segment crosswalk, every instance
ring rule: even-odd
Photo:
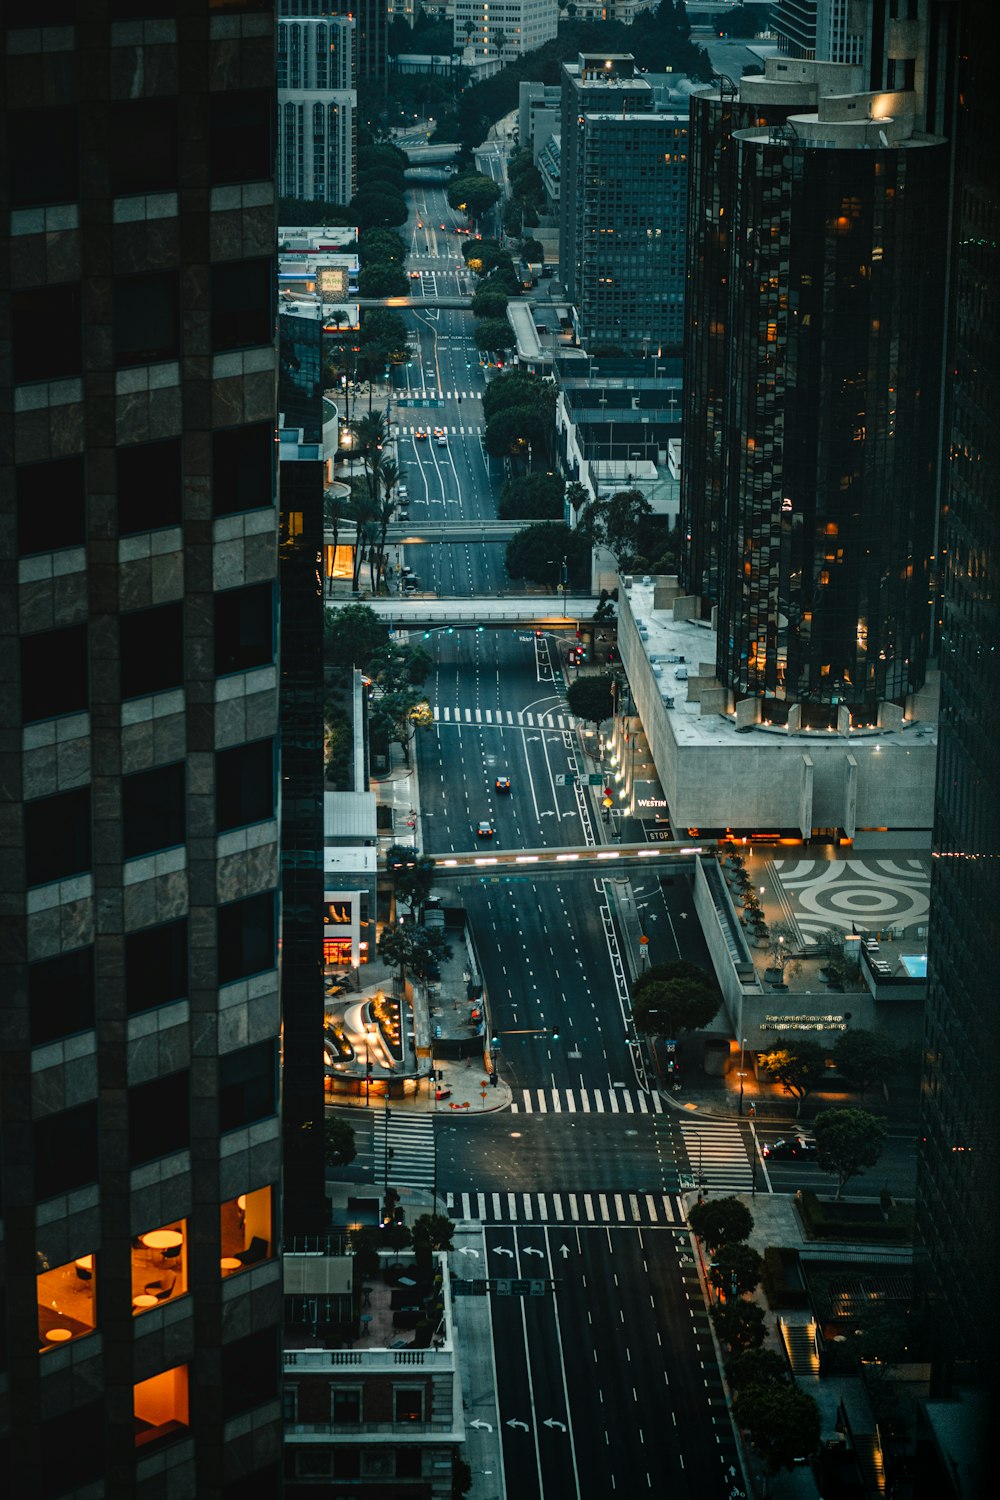
[[[374,1132],[373,1153],[376,1180],[383,1178],[391,1186],[404,1186],[433,1189],[435,1182],[435,1143],[433,1118],[428,1115],[392,1110],[387,1123],[384,1110],[374,1114]]]
[[[434,722],[445,723],[456,723],[565,730],[574,730],[579,722],[574,715],[558,713],[536,714],[529,711],[519,712],[508,710],[486,710],[435,705],[433,709]]]
[[[429,387],[415,387],[401,393],[407,399],[433,401],[456,399],[460,396],[472,400],[483,400],[484,390],[460,389],[446,390]]]
[[[442,426],[441,431],[450,436],[482,436],[486,428],[481,424],[474,425]],[[428,431],[428,425],[417,422],[416,424],[402,423],[397,425],[395,431],[397,436],[413,436],[419,431]]]
[[[453,1193],[447,1197],[447,1215],[454,1221],[478,1220],[485,1223],[565,1225],[611,1224],[683,1226],[685,1221],[680,1199],[676,1194],[630,1192],[581,1192]]]
[[[659,1095],[624,1089],[537,1089],[522,1089],[511,1105],[512,1113],[600,1113],[623,1114],[663,1114],[663,1106]]]
[[[682,1119],[678,1124],[690,1168],[689,1185],[732,1191],[749,1191],[753,1181],[753,1172],[746,1142],[738,1124],[724,1121],[697,1121]]]

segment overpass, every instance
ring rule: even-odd
[[[597,596],[500,595],[489,596],[456,596],[442,597],[434,595],[365,599],[365,603],[393,629],[421,629],[445,626],[486,624],[496,627],[525,627],[553,629],[576,629],[581,622],[593,620],[598,601]]]
[[[717,846],[713,840],[700,843],[629,843],[613,846],[573,846],[490,852],[476,851],[435,858],[434,880],[470,878],[535,880],[539,877],[586,873],[601,879],[613,878],[617,874],[642,868],[674,873],[678,867],[691,866],[698,857],[713,855]]]
[[[399,309],[444,308],[449,309],[468,310],[471,304],[471,295],[451,294],[414,297],[405,296],[374,298],[357,297],[352,299],[352,305],[356,305],[362,309],[375,307]]]
[[[387,543],[397,545],[419,545],[437,543],[508,542],[531,522],[468,519],[451,521],[410,523],[392,522],[387,529]],[[341,521],[338,534],[346,544],[349,537],[353,538],[355,527],[352,521]],[[333,545],[333,532],[331,527],[326,527],[324,540],[327,545]]]

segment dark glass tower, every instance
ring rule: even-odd
[[[995,976],[1000,942],[1000,759],[1000,597],[997,582],[1000,541],[1000,361],[996,337],[1000,308],[1000,204],[996,165],[1000,155],[1000,108],[989,59],[994,12],[989,0],[967,0],[962,4],[954,205],[950,440],[944,537],[944,598],[941,647],[942,694],[931,915],[921,1153],[918,1186],[918,1227],[932,1291],[939,1391],[950,1393],[967,1379],[991,1390],[995,1412],[1000,1295],[996,1249],[1000,1227],[1000,1093],[997,1087],[1000,1017]],[[966,1478],[988,1447],[982,1429],[962,1454],[963,1494],[985,1493]]]

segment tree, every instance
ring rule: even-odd
[[[471,304],[471,310],[475,318],[504,319],[509,301],[508,294],[498,286],[484,283],[477,290],[473,296]]]
[[[405,247],[400,235],[393,230],[375,228],[364,231],[359,240],[359,253],[362,266],[392,262],[402,265],[405,259]]]
[[[751,1294],[760,1283],[764,1262],[757,1251],[745,1243],[735,1243],[721,1246],[710,1270],[710,1280],[728,1298],[734,1299]]]
[[[573,480],[567,485],[565,498],[572,507],[575,513],[579,512],[582,506],[589,502],[589,494],[585,487],[578,480]]]
[[[396,895],[415,907],[428,896],[432,887],[436,862],[431,856],[418,853],[415,849],[405,845],[393,844],[386,853],[386,871],[392,878]]]
[[[883,1034],[862,1029],[850,1029],[840,1034],[834,1049],[834,1055],[837,1067],[844,1077],[860,1088],[863,1098],[869,1087],[886,1084],[899,1065],[899,1048]]]
[[[401,985],[405,983],[407,971],[422,982],[434,981],[440,977],[440,963],[450,957],[452,951],[440,930],[428,929],[412,923],[399,924],[393,927],[386,925],[378,946],[379,955],[388,965],[399,968]]]
[[[771,1349],[760,1348],[747,1350],[733,1356],[726,1364],[726,1376],[731,1390],[735,1391],[750,1385],[766,1386],[773,1385],[788,1385],[790,1378],[788,1364],[783,1356]]]
[[[562,519],[565,483],[558,474],[530,473],[507,481],[501,489],[498,505],[498,516],[502,519]]]
[[[352,1126],[346,1121],[335,1115],[327,1114],[324,1124],[324,1142],[325,1164],[330,1168],[349,1165],[356,1157],[355,1135]]]
[[[759,1348],[763,1343],[765,1332],[765,1317],[763,1309],[757,1303],[738,1299],[714,1306],[711,1316],[719,1338],[732,1355]]]
[[[477,348],[482,352],[492,351],[504,353],[514,348],[516,344],[516,337],[507,319],[483,317],[474,329],[474,340]]]
[[[593,723],[596,729],[600,724],[613,716],[613,704],[609,677],[592,674],[577,678],[568,685],[566,695],[569,708],[574,715],[586,723]]]
[[[822,1077],[825,1067],[824,1050],[818,1043],[805,1037],[780,1036],[775,1038],[768,1050],[758,1054],[758,1073],[769,1079],[781,1083],[796,1100],[796,1119],[800,1113],[802,1103]]]
[[[747,1385],[735,1394],[733,1404],[734,1416],[762,1461],[769,1476],[773,1477],[782,1468],[791,1468],[798,1458],[811,1456],[818,1446],[820,1434],[820,1416],[816,1401],[796,1385],[790,1384]]]
[[[590,549],[585,540],[562,523],[542,522],[521,530],[506,546],[505,563],[508,576],[513,579],[524,579],[554,589],[559,581],[563,559],[565,559],[567,583],[572,588],[581,588],[589,585]]]
[[[636,978],[632,985],[632,1016],[637,1030],[647,1035],[672,1038],[680,1031],[701,1029],[711,1021],[719,1009],[721,995],[713,975],[699,966],[685,961],[654,965]]]
[[[371,608],[358,602],[335,610],[327,610],[325,622],[325,658],[328,665],[336,667],[355,667],[363,671],[375,655],[388,644],[388,629]]]
[[[360,354],[364,356],[367,364],[384,364],[388,362],[403,362],[409,358],[408,335],[406,324],[398,313],[385,308],[371,308],[362,310],[359,340]]]
[[[483,412],[487,422],[502,411],[514,408],[541,409],[550,415],[554,414],[557,397],[556,389],[539,377],[519,370],[506,373],[490,382],[483,395]]]
[[[520,246],[520,253],[527,262],[534,264],[541,264],[544,259],[544,248],[541,242],[534,238],[528,237],[522,240]]]
[[[502,411],[488,419],[485,443],[488,452],[496,457],[529,455],[532,460],[543,457],[548,461],[553,435],[553,429],[547,415],[536,407],[513,407]],[[577,540],[589,557],[591,548],[581,534]]]
[[[447,1216],[434,1213],[421,1214],[412,1225],[413,1248],[418,1249],[425,1245],[429,1251],[450,1251],[452,1248],[455,1225]]]
[[[754,1221],[751,1212],[738,1198],[730,1196],[711,1200],[693,1205],[688,1214],[689,1226],[704,1242],[711,1252],[727,1245],[736,1244],[747,1239],[752,1230]]]
[[[446,190],[446,198],[452,208],[464,213],[470,218],[478,219],[499,200],[501,195],[499,186],[490,178],[478,173],[452,179]]]
[[[619,570],[624,569],[639,552],[639,531],[642,520],[652,515],[652,506],[640,491],[631,489],[618,492],[607,499],[592,502],[582,514],[580,525],[589,535],[594,544],[606,547],[615,557]]]
[[[360,189],[348,206],[360,230],[372,227],[391,227],[405,224],[408,214],[407,204],[401,194],[364,189]]]
[[[846,1183],[879,1160],[886,1132],[886,1122],[864,1110],[846,1108],[823,1110],[815,1117],[814,1128],[817,1150],[817,1163],[822,1170],[836,1176],[838,1184],[836,1195],[838,1201]]]
[[[361,296],[367,298],[382,298],[408,295],[409,289],[408,279],[401,267],[394,263],[374,263],[361,268],[359,276],[359,291]]]

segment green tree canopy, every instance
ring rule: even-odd
[[[713,1307],[712,1319],[720,1340],[732,1355],[759,1348],[763,1343],[765,1332],[765,1317],[763,1309],[755,1302],[738,1299]]]
[[[782,1355],[771,1349],[758,1348],[744,1351],[733,1356],[726,1364],[726,1374],[731,1390],[735,1391],[747,1386],[788,1385],[790,1378],[787,1362]]]
[[[699,965],[682,960],[650,966],[636,977],[632,984],[633,1018],[638,1029],[644,1030],[646,1034],[672,1037],[677,1030],[695,1030],[707,1025],[717,1012],[722,999],[714,975]]]
[[[426,928],[413,923],[400,923],[395,926],[385,925],[378,947],[379,956],[388,964],[399,969],[402,982],[408,972],[423,983],[440,979],[440,963],[451,956],[451,949],[440,930]]]
[[[800,1112],[802,1103],[821,1080],[825,1069],[825,1056],[823,1047],[809,1037],[777,1036],[767,1050],[758,1054],[758,1073],[769,1079],[779,1083],[796,1099],[796,1118]]]
[[[384,308],[365,308],[361,313],[358,362],[359,370],[370,368],[376,370],[380,366],[392,363],[405,363],[409,358],[407,327],[403,319],[397,312]]]
[[[359,253],[362,266],[392,262],[402,264],[405,259],[405,247],[402,238],[394,230],[374,228],[366,230],[359,238]]]
[[[531,237],[525,237],[520,244],[520,252],[526,261],[532,264],[541,264],[544,260],[544,247],[540,241]]]
[[[547,415],[536,407],[510,407],[488,419],[485,441],[487,452],[496,457],[511,456],[530,457],[533,462],[548,454],[552,436],[552,428]],[[591,548],[585,538],[579,534],[580,549],[585,550],[589,559]]]
[[[432,887],[436,862],[431,856],[420,853],[408,846],[394,843],[386,853],[386,868],[393,881],[396,894],[414,906],[426,899]]]
[[[754,1221],[750,1210],[736,1197],[729,1196],[709,1200],[692,1206],[688,1214],[688,1221],[691,1228],[704,1242],[712,1252],[724,1246],[747,1240],[752,1230]]]
[[[405,223],[408,215],[407,205],[402,195],[390,192],[365,189],[359,189],[349,206],[350,211],[360,230],[375,227],[393,227]]]
[[[516,337],[510,325],[505,318],[487,318],[483,317],[477,324],[474,330],[474,341],[480,352],[494,351],[505,354],[516,346]]]
[[[500,188],[493,179],[478,173],[472,173],[452,180],[446,190],[447,201],[452,208],[466,214],[469,218],[478,219],[500,199]]]
[[[750,1384],[739,1390],[734,1397],[733,1406],[734,1416],[772,1477],[782,1468],[791,1468],[797,1458],[812,1456],[819,1444],[820,1430],[819,1410],[814,1399],[795,1385],[764,1385]]]
[[[574,715],[586,723],[592,723],[596,726],[612,717],[614,709],[610,678],[606,675],[588,674],[577,678],[568,685],[566,692],[568,706]]]
[[[384,649],[388,641],[388,629],[371,608],[366,605],[354,603],[335,610],[326,610],[324,651],[327,664],[334,667],[355,667],[364,671],[378,652]]]
[[[452,1248],[455,1225],[448,1217],[434,1213],[420,1215],[412,1224],[413,1243],[415,1248],[425,1245],[431,1251],[450,1251]]]
[[[502,411],[514,408],[536,409],[540,407],[550,416],[554,414],[557,397],[556,389],[539,377],[520,370],[504,373],[489,383],[483,397],[483,415],[488,422]]]
[[[590,580],[590,548],[585,539],[560,522],[542,522],[522,530],[506,545],[505,560],[507,574],[512,579],[522,579],[555,589],[560,580],[562,560],[565,559],[568,586],[572,589],[588,588]],[[500,421],[513,414],[505,413]]]
[[[837,1067],[841,1073],[865,1095],[870,1087],[885,1085],[899,1066],[900,1056],[898,1047],[884,1034],[861,1029],[850,1029],[841,1033],[835,1046],[834,1055]]]
[[[324,1143],[325,1165],[332,1168],[349,1165],[356,1157],[355,1133],[349,1122],[335,1115],[327,1114],[324,1124]]]
[[[814,1128],[817,1150],[817,1165],[824,1171],[837,1177],[837,1196],[838,1200],[846,1183],[877,1163],[880,1158],[886,1132],[886,1121],[860,1109],[845,1108],[823,1110],[815,1117]]]
[[[745,1243],[730,1243],[719,1247],[710,1271],[711,1282],[728,1298],[738,1298],[752,1293],[760,1283],[764,1262],[757,1251]]]
[[[553,473],[534,472],[507,480],[501,490],[498,505],[498,516],[502,519],[516,519],[537,520],[562,518],[565,483],[560,475]]]
[[[359,292],[362,297],[382,298],[408,295],[409,291],[408,277],[399,265],[387,262],[364,266],[359,273]]]
[[[580,523],[595,544],[604,546],[613,554],[620,570],[626,567],[637,554],[639,547],[639,528],[642,521],[653,513],[648,500],[636,488],[617,492],[608,499],[592,502],[583,513]]]
[[[504,319],[509,301],[509,294],[497,285],[481,285],[472,297],[471,310],[475,318]]]

